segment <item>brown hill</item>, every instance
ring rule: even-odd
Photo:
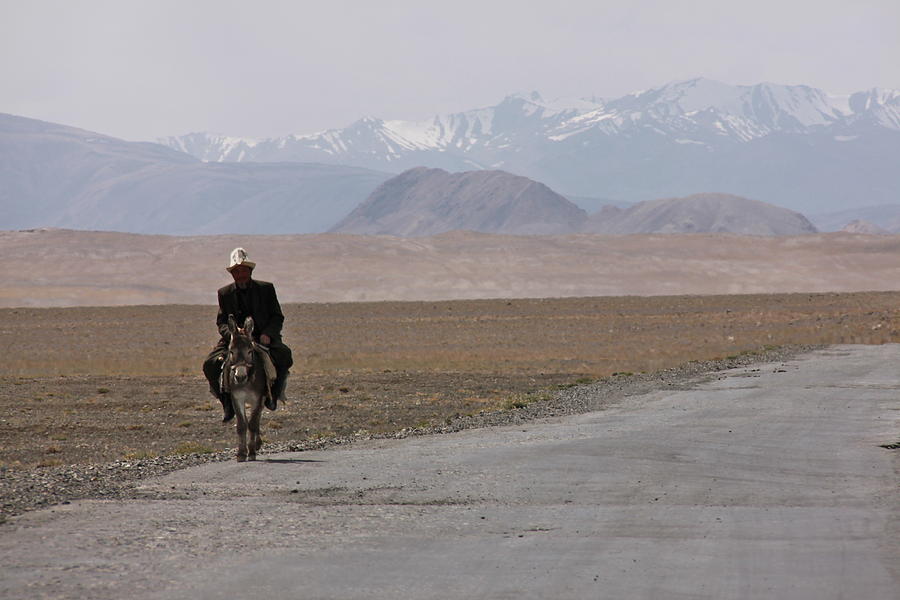
[[[512,236],[459,232],[423,238],[323,234],[272,236],[242,236],[238,235],[179,237],[55,230],[0,232],[0,254],[4,261],[4,284],[0,289],[0,306],[75,306],[179,303],[214,305],[216,289],[230,280],[224,269],[230,250],[241,244],[258,264],[257,278],[276,282],[282,302],[329,302],[371,300],[413,300],[640,295],[711,294],[900,290],[900,236],[835,233],[785,237],[738,236],[725,234],[604,236],[600,235]]]
[[[480,171],[449,173],[443,170],[418,167],[407,171],[383,183],[360,205],[332,228],[331,232],[342,233],[409,236],[427,236],[454,230],[467,230],[490,233],[523,234],[559,234],[578,230],[588,215],[582,209],[541,183],[501,171]]]
[[[840,230],[847,233],[854,233],[874,235],[886,235],[891,233],[891,232],[879,226],[867,221],[857,219],[849,223]]]
[[[817,231],[814,225],[799,213],[767,203],[728,194],[712,193],[703,193],[680,198],[671,198],[641,202],[623,210],[609,207],[591,216],[584,231],[621,235],[643,233],[735,233],[743,235],[763,235],[770,236],[811,234]]]

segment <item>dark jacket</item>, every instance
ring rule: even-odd
[[[253,336],[257,341],[262,334],[266,334],[275,342],[281,342],[281,333],[284,317],[272,283],[251,279],[248,288],[243,292],[233,283],[218,289],[218,300],[219,308],[216,322],[221,335],[224,341],[230,338],[227,324],[229,315],[233,315],[239,326],[243,326],[245,318],[252,315],[254,322]]]

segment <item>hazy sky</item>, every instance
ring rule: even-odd
[[[875,87],[900,88],[900,2],[896,0],[639,0],[447,1],[411,0],[234,1],[220,0],[0,0],[0,111],[57,122],[137,141],[201,130],[250,137],[269,137],[345,126],[364,115],[412,119],[495,104],[510,93],[538,90],[546,97],[612,97],[673,81],[701,76],[735,84],[760,83],[806,84],[839,94]]]

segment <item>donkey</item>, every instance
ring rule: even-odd
[[[242,328],[238,327],[233,317],[229,314],[228,327],[231,337],[223,369],[223,389],[229,391],[236,415],[236,426],[239,443],[236,459],[240,462],[256,460],[256,453],[262,445],[260,434],[260,419],[269,384],[263,359],[252,338],[254,323],[252,317],[247,317]]]

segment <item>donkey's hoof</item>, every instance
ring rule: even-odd
[[[237,462],[245,462],[247,459],[247,457],[238,455],[236,458]]]
[[[250,454],[247,458],[248,461],[256,461],[256,454]]]

